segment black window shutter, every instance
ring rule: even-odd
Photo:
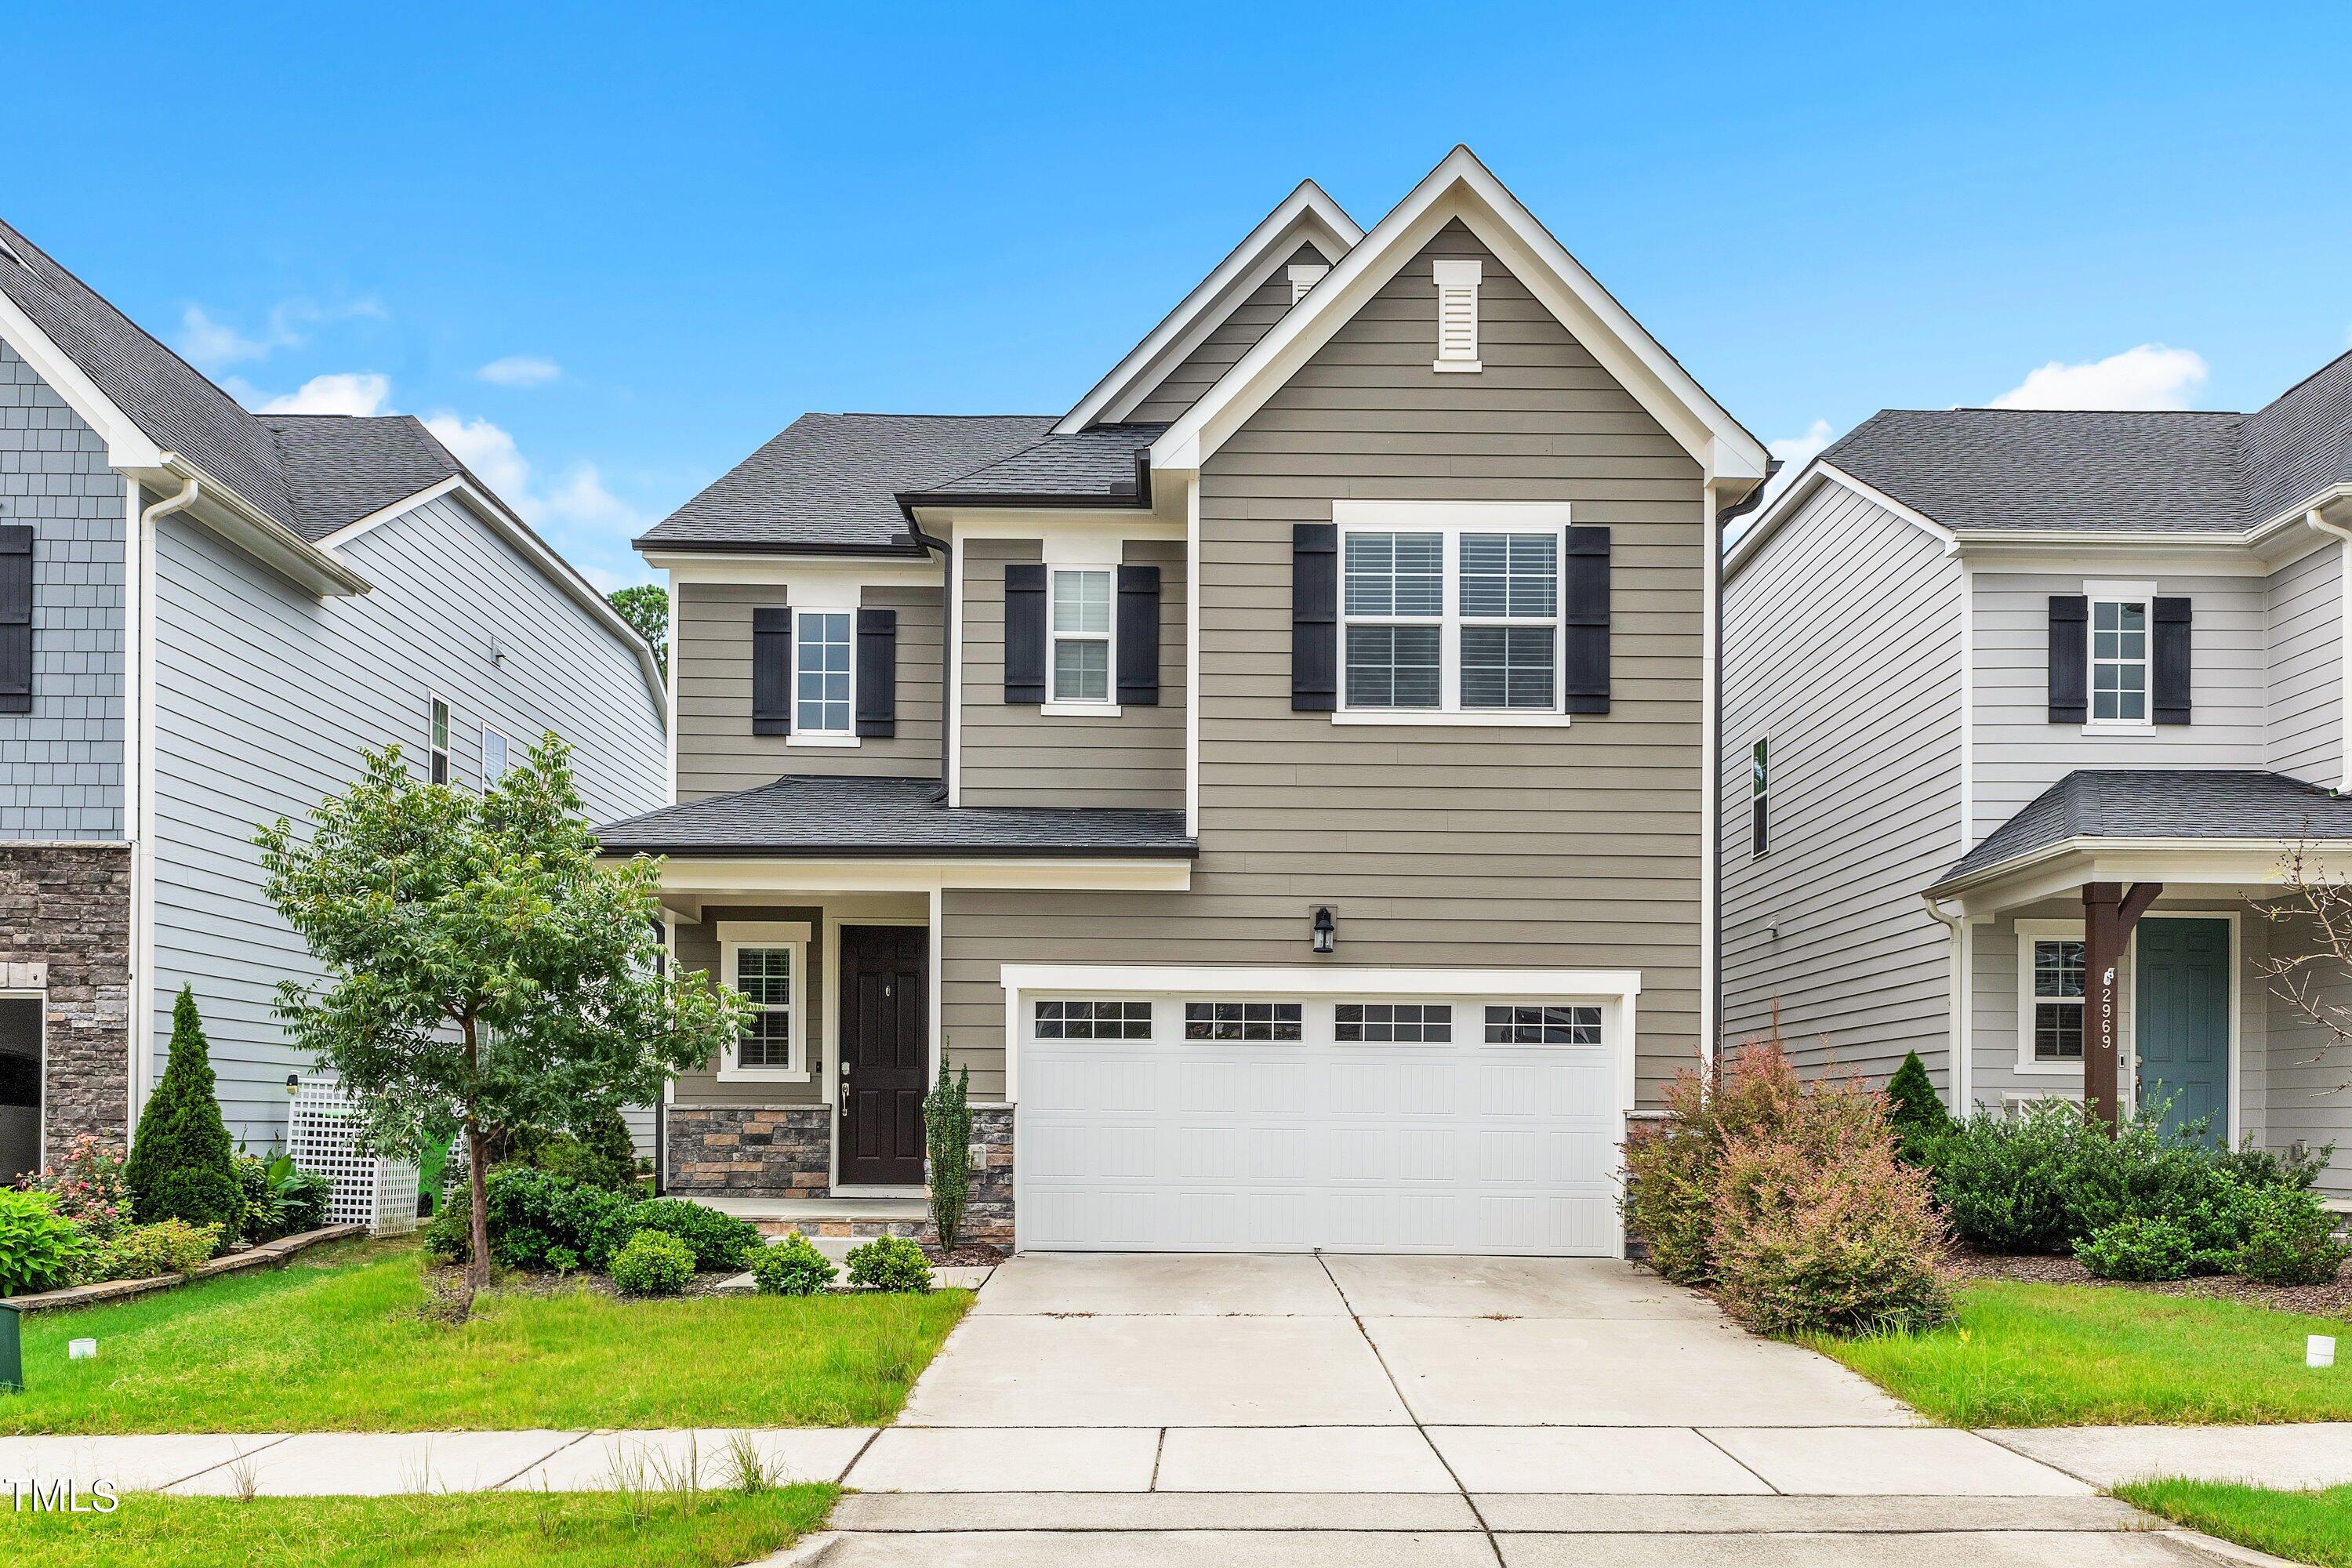
[[[1611,709],[1611,530],[1604,526],[1570,526],[1565,530],[1561,602],[1564,645],[1564,710],[1570,714],[1607,714]]]
[[[1011,563],[1005,566],[1004,584],[1005,630],[1003,698],[1007,705],[1042,705],[1045,700],[1046,621],[1046,567],[1042,563]]]
[[[895,610],[861,608],[856,613],[856,732],[862,737],[892,737],[895,733],[897,614]]]
[[[0,525],[0,713],[30,713],[33,695],[33,528],[27,524]]]
[[[1338,695],[1338,531],[1335,523],[1297,523],[1293,525],[1292,709],[1300,711],[1335,711]]]
[[[2191,723],[2192,601],[2187,597],[2158,597],[2153,601],[2152,688],[2154,722],[2159,725],[2186,725]]]
[[[1118,702],[1122,705],[1156,706],[1160,700],[1161,569],[1153,565],[1121,565],[1118,570]]]
[[[2087,718],[2087,636],[2088,601],[2085,595],[2050,595],[2048,601],[2048,721],[2052,723],[2084,723]]]
[[[792,610],[782,607],[761,607],[752,611],[752,731],[759,735],[787,735],[791,729],[792,651]]]

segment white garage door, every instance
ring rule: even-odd
[[[1619,1248],[1615,1179],[1626,1088],[1617,1041],[1628,1011],[1616,998],[1081,994],[1015,994],[1013,1016],[1021,1033],[1015,1170],[1019,1246],[1040,1250],[1336,1251],[1610,1256]]]

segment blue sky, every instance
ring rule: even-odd
[[[2352,6],[1402,6],[984,7],[244,7],[234,21],[176,5],[17,8],[6,45],[16,152],[0,185],[0,214],[244,398],[422,414],[600,582],[646,575],[625,542],[804,410],[1062,411],[1303,175],[1315,177],[1368,226],[1456,142],[1466,142],[1738,417],[1789,453],[1883,406],[2033,400],[2210,408],[2256,405],[2352,344],[2352,272],[2341,230],[2348,135],[2339,108]]]

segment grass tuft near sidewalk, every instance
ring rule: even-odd
[[[753,1492],[467,1493],[379,1498],[209,1499],[131,1494],[110,1515],[13,1512],[0,1508],[0,1560],[14,1568],[118,1568],[130,1563],[169,1564],[173,1568],[730,1568],[782,1550],[824,1520],[838,1492],[832,1486],[803,1485]]]
[[[841,1426],[887,1423],[971,1299],[966,1291],[918,1296],[709,1297],[661,1301],[622,1301],[588,1288],[491,1291],[462,1327],[429,1317],[420,1251],[412,1244],[366,1243],[307,1253],[280,1272],[235,1275],[111,1306],[31,1317],[23,1323],[26,1392],[0,1397],[0,1434]],[[98,1359],[69,1362],[68,1340],[96,1337]]]
[[[2352,1420],[2352,1353],[2330,1370],[2304,1366],[2306,1334],[2338,1334],[2352,1340],[2352,1323],[2210,1299],[2051,1285],[1980,1282],[1957,1293],[1958,1321],[1930,1334],[1808,1342],[1941,1423],[1961,1426],[2272,1423]]]
[[[2241,1484],[2170,1479],[2128,1484],[2113,1489],[2126,1502],[2185,1526],[2281,1557],[2326,1568],[2352,1568],[2352,1485],[2314,1491],[2278,1491]]]

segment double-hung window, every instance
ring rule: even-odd
[[[725,1054],[719,1075],[724,1079],[805,1079],[800,1004],[806,980],[803,972],[808,926],[795,923],[724,922],[719,926],[725,981],[749,1003],[750,1016],[744,1029]]]
[[[2095,597],[2090,604],[2090,720],[2093,724],[2141,725],[2149,722],[2149,602],[2144,598]]]
[[[1341,609],[1344,625],[1342,710],[1541,715],[1561,711],[1560,529],[1548,525],[1523,528],[1472,526],[1394,530],[1349,525],[1342,528]]]
[[[849,736],[852,731],[852,612],[845,610],[803,610],[793,615],[794,734],[819,736]]]
[[[451,773],[449,750],[451,717],[448,703],[437,697],[429,697],[428,702],[428,777],[431,784],[446,784],[450,782]]]
[[[499,788],[509,766],[509,740],[504,733],[486,725],[482,731],[482,765],[483,784],[485,791]]]
[[[2085,944],[2079,936],[2027,931],[2021,942],[2025,999],[2021,1065],[2074,1065],[2084,1060],[2085,1031]]]
[[[1057,703],[1110,704],[1114,572],[1108,567],[1056,568],[1051,572],[1051,700]]]

